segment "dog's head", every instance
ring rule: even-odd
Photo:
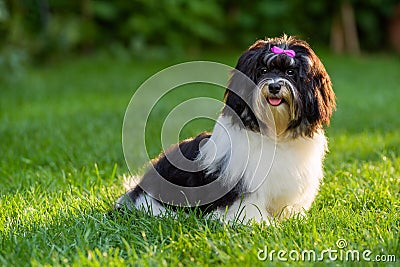
[[[332,112],[335,108],[335,97],[332,87],[330,78],[320,60],[306,42],[292,37],[282,36],[284,37],[257,41],[246,51],[242,54],[233,73],[224,97],[226,104],[222,114],[232,116],[233,121],[253,131],[264,133],[269,135],[294,137],[303,136],[311,137],[314,133],[329,123]]]

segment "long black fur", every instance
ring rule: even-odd
[[[135,199],[142,193],[141,184],[144,181],[152,180],[153,177],[157,175],[174,184],[185,187],[196,187],[208,184],[216,180],[219,176],[220,172],[216,172],[208,175],[205,170],[195,171],[188,171],[178,168],[171,163],[169,159],[177,159],[180,155],[179,150],[185,158],[196,164],[196,159],[198,156],[201,143],[212,136],[208,133],[204,132],[193,138],[185,140],[171,147],[156,159],[152,161],[152,168],[144,175],[141,183],[127,195],[133,200]],[[241,194],[241,184],[239,181],[231,190],[222,197],[212,203],[203,205],[201,203],[196,207],[186,207],[190,209],[200,209],[204,215],[219,207],[223,207],[231,205]],[[159,196],[164,188],[160,188],[155,185],[152,188],[147,190],[146,193],[152,196]],[[220,186],[222,191],[224,185],[218,183],[214,186]],[[168,205],[172,208],[176,208],[173,205]],[[156,200],[164,205],[166,204],[158,200]]]

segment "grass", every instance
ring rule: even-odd
[[[245,225],[222,225],[217,222],[179,214],[177,219],[172,217],[150,218],[138,211],[131,215],[116,215],[112,218],[106,216],[115,198],[125,191],[122,186],[123,175],[128,173],[121,147],[121,129],[124,112],[135,89],[152,74],[179,61],[140,62],[102,56],[74,59],[62,64],[28,69],[23,79],[0,85],[0,264],[4,266],[116,266],[120,265],[169,266],[205,265],[248,266],[269,264],[278,266],[287,265],[275,256],[274,260],[259,261],[257,255],[261,249],[295,251],[314,250],[318,253],[328,249],[337,249],[336,243],[339,238],[346,239],[347,247],[343,250],[371,250],[373,260],[378,255],[396,255],[397,263],[362,262],[371,265],[398,266],[400,259],[399,215],[400,211],[400,119],[399,115],[400,59],[381,55],[356,58],[338,57],[327,54],[322,57],[333,80],[338,99],[338,109],[327,132],[330,142],[330,152],[326,158],[324,183],[307,219],[289,219],[272,228],[261,224]],[[150,126],[147,144],[151,155],[159,152],[160,146],[157,127]],[[355,261],[329,261],[327,256],[324,261],[288,261],[294,265],[355,265]],[[227,54],[217,56],[209,55],[207,59],[233,65],[239,53]],[[208,121],[184,128],[183,136],[210,129],[211,125]],[[184,98],[192,93],[181,89],[177,96]],[[221,93],[209,92],[212,97],[219,98]]]

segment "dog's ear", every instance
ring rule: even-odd
[[[312,131],[323,125],[329,125],[331,116],[336,107],[335,96],[334,92],[333,92],[331,80],[323,64],[310,47],[304,41],[293,47],[301,60],[299,78],[300,79],[298,83],[301,87],[304,109],[307,112],[301,117],[305,116],[310,126]]]
[[[249,82],[245,79],[243,79],[243,74],[247,76],[251,81],[255,82],[258,72],[258,66],[260,62],[261,58],[260,56],[266,48],[267,42],[263,40],[258,40],[243,53],[239,58],[235,68],[230,75],[232,75],[227,88],[224,95],[224,99],[226,103],[226,101],[230,91],[236,92],[240,89],[237,88],[243,88],[243,86],[251,86]]]
[[[332,114],[336,107],[335,95],[332,87],[332,83],[330,78],[324,66],[318,57],[314,53],[314,65],[315,63],[314,71],[310,72],[311,77],[311,81],[313,81],[315,90],[315,95],[318,100],[317,102],[319,114],[319,119],[322,124],[329,125]]]
[[[245,80],[243,74],[249,78],[250,80],[255,81],[256,76],[257,72],[257,57],[260,51],[254,50],[249,49],[242,54],[238,60],[235,69],[231,73],[231,77],[229,81],[228,86],[225,92],[224,97],[225,103],[230,92],[238,92],[239,88],[243,88],[243,85],[248,86],[246,78]]]
[[[233,118],[240,118],[244,125],[254,130],[258,129],[257,119],[249,106],[250,103],[245,102],[250,100],[257,84],[255,84],[257,75],[259,62],[262,51],[261,43],[265,41],[258,41],[259,46],[252,46],[239,57],[236,67],[232,70],[230,79],[226,91],[225,89],[224,98],[225,106],[222,111],[222,114],[229,115]]]

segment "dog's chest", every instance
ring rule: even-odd
[[[242,177],[246,192],[259,194],[263,196],[266,202],[278,201],[282,200],[284,203],[286,198],[300,198],[303,193],[308,190],[308,187],[318,187],[319,181],[322,177],[322,162],[326,145],[326,141],[324,135],[317,134],[312,138],[300,138],[285,142],[276,142],[274,140],[252,133],[248,135],[248,145],[233,146],[231,156],[231,178],[242,173]]]

